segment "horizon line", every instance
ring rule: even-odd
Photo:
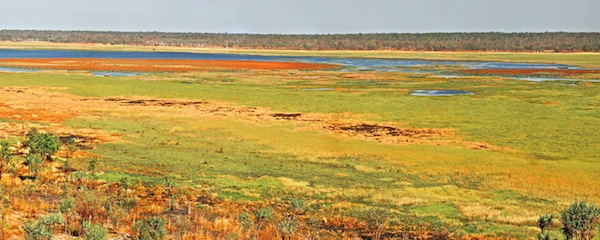
[[[317,33],[263,33],[241,32],[197,32],[189,31],[185,32],[181,31],[159,31],[127,30],[80,30],[34,29],[0,29],[0,31],[39,31],[62,32],[85,32],[108,33],[162,33],[185,34],[222,34],[245,35],[350,35],[373,34],[449,34],[489,33],[517,34],[522,33],[535,33],[539,34],[548,33],[600,33],[595,31],[563,31],[565,30],[557,31],[515,31],[511,32],[507,31],[442,31],[420,32],[361,32]]]

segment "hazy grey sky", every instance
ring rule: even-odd
[[[410,32],[501,31],[505,32],[574,31],[589,31],[600,32],[600,0],[0,0],[0,29],[94,30],[194,32],[265,33],[337,33]]]

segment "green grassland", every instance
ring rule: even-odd
[[[167,173],[188,185],[213,189],[219,197],[243,201],[253,201],[294,196],[305,199],[317,209],[340,203],[351,206],[337,210],[349,213],[364,206],[379,206],[392,209],[396,221],[425,222],[436,228],[494,236],[532,237],[536,234],[535,222],[540,214],[559,211],[572,201],[582,199],[600,203],[600,107],[600,83],[530,82],[491,77],[466,77],[447,79],[417,74],[368,72],[355,75],[332,71],[224,71],[169,74],[150,74],[133,77],[95,77],[76,72],[0,73],[0,86],[40,86],[61,87],[59,91],[83,97],[133,96],[220,101],[242,106],[265,107],[274,112],[333,114],[353,114],[364,121],[395,124],[408,127],[456,129],[458,137],[464,141],[483,142],[503,148],[499,150],[472,149],[458,144],[429,145],[425,144],[396,145],[333,135],[316,129],[303,128],[285,121],[260,123],[244,121],[235,117],[190,117],[139,111],[122,112],[106,110],[94,118],[74,118],[62,123],[67,126],[98,129],[121,135],[125,141],[102,144],[93,152],[101,155],[102,178],[115,182],[123,178],[159,183]],[[539,55],[477,54],[474,60],[501,59],[599,65],[598,55],[588,54],[551,55],[538,59]],[[445,97],[417,97],[408,95],[413,89],[458,89],[476,93],[472,95]],[[468,58],[475,55],[463,53],[449,54],[432,53],[431,58]],[[302,91],[303,88],[335,88],[335,91]],[[414,52],[410,57],[419,58],[424,56]]]

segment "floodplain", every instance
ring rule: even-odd
[[[321,63],[229,61],[179,60],[140,60],[80,58],[64,59],[0,59],[0,68],[38,69],[33,72],[0,71],[0,133],[14,143],[31,127],[61,135],[72,136],[85,143],[73,164],[78,169],[84,169],[90,158],[100,159],[100,171],[96,177],[102,181],[140,183],[151,186],[164,184],[165,176],[170,176],[181,186],[206,190],[217,199],[247,206],[276,206],[300,198],[321,222],[326,218],[355,219],[359,222],[365,209],[385,209],[391,216],[386,220],[384,233],[393,234],[393,226],[421,226],[433,232],[447,232],[451,237],[472,236],[527,238],[538,234],[537,220],[540,215],[551,212],[556,213],[578,199],[600,204],[600,82],[600,55],[571,53],[540,54],[460,53],[356,52],[265,51],[247,50],[242,53],[365,58],[377,57],[414,59],[465,61],[488,60],[519,63],[564,64],[578,69],[555,67],[540,69],[469,69],[462,66],[412,66],[413,70],[425,69],[429,71],[378,71]],[[436,96],[414,96],[424,91],[459,92],[464,94]],[[136,72],[129,76],[94,75],[95,71]],[[549,81],[524,81],[516,77],[556,77]],[[349,234],[334,237],[373,236],[338,227]],[[239,214],[238,209],[230,209],[231,215]],[[560,229],[554,229],[554,236],[560,236]],[[197,208],[210,208],[210,202]],[[102,51],[123,49],[106,47]]]

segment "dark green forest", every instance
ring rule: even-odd
[[[397,50],[420,51],[518,51],[541,52],[600,52],[600,33],[594,32],[554,32],[520,33],[487,32],[469,33],[391,33],[345,34],[292,35],[274,34],[240,34],[218,33],[178,33],[156,32],[110,32],[88,31],[47,31],[25,30],[0,30],[0,41],[43,41],[65,43],[99,43],[115,45],[170,46],[193,47],[213,47],[259,49],[319,50]]]

